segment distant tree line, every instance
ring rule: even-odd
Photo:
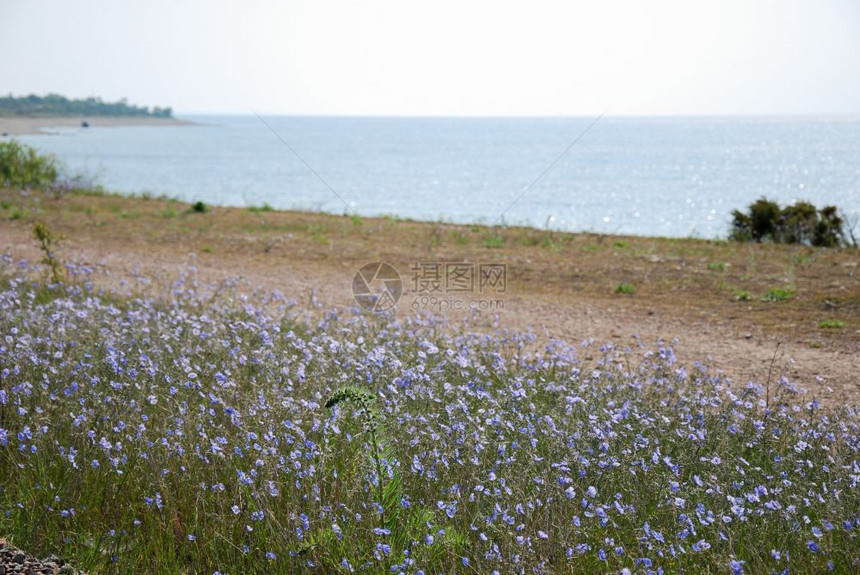
[[[0,116],[29,116],[33,115],[78,116],[138,116],[168,118],[172,117],[172,110],[169,106],[164,108],[158,107],[148,108],[129,104],[125,98],[115,102],[104,102],[99,98],[91,97],[84,99],[69,99],[59,94],[49,94],[45,96],[32,95],[17,97],[11,94],[0,98]]]

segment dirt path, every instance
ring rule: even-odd
[[[822,396],[831,396],[830,400],[857,401],[860,396],[860,356],[837,351],[814,349],[790,339],[739,331],[730,325],[678,316],[658,311],[643,312],[624,305],[573,297],[562,302],[542,294],[512,293],[505,296],[505,309],[494,312],[476,312],[472,324],[479,329],[531,330],[544,341],[552,337],[575,343],[591,338],[600,343],[612,342],[618,345],[634,345],[636,336],[648,345],[660,340],[675,344],[676,353],[683,362],[708,361],[739,383],[750,381],[764,382],[770,374],[772,381],[783,375]],[[81,263],[104,264],[111,273],[112,286],[121,290],[123,280],[130,282],[135,272],[172,278],[194,266],[201,281],[214,283],[229,277],[241,277],[244,288],[276,289],[304,305],[314,300],[324,307],[351,307],[356,304],[351,291],[352,268],[335,262],[327,263],[296,261],[275,270],[252,260],[207,258],[189,253],[170,253],[128,245],[107,246],[88,241],[85,245],[72,241],[63,248],[66,257]],[[3,225],[0,229],[0,246],[8,246],[15,257],[36,261],[41,257],[28,235]],[[468,314],[448,310],[441,312],[453,321],[464,320]],[[826,393],[827,386],[835,389],[835,394]],[[399,313],[414,313],[407,307]]]
[[[605,262],[606,256],[577,260],[577,269],[547,250],[516,249],[489,252],[495,261],[507,262],[510,280],[503,298],[504,309],[474,314],[471,324],[476,329],[532,330],[543,342],[554,336],[576,344],[591,337],[599,343],[634,344],[636,335],[649,347],[659,339],[674,344],[676,353],[683,362],[707,361],[730,376],[735,383],[776,381],[782,375],[829,402],[860,401],[860,337],[853,324],[828,340],[815,323],[804,321],[814,303],[799,303],[794,307],[770,307],[757,301],[733,303],[695,285],[677,287],[674,283],[693,274],[688,265],[666,264],[664,255],[644,271],[643,290],[650,289],[650,296],[622,297],[601,286],[614,284],[615,268],[638,270],[640,258]],[[64,261],[103,263],[110,272],[111,287],[118,289],[138,271],[146,275],[172,277],[194,265],[201,280],[215,283],[227,277],[241,277],[245,288],[276,289],[303,305],[315,300],[325,308],[356,306],[351,287],[355,271],[370,260],[392,261],[409,284],[409,261],[474,261],[484,253],[444,244],[440,248],[403,245],[418,233],[434,234],[433,224],[404,223],[400,227],[379,221],[359,232],[348,231],[341,242],[329,228],[327,241],[313,239],[333,216],[284,214],[266,217],[283,219],[276,239],[248,230],[245,210],[225,211],[193,229],[186,223],[203,221],[176,217],[169,226],[155,216],[92,218],[92,205],[101,207],[115,199],[86,199],[86,209],[76,210],[74,200],[42,203],[40,217],[67,237],[59,250]],[[39,260],[41,256],[32,237],[31,222],[23,218],[12,221],[0,218],[0,247],[18,259]],[[851,323],[857,310],[849,306],[858,292],[851,258],[827,263],[824,269],[845,269],[844,277],[824,276],[833,299],[846,291],[841,309]],[[307,237],[287,231],[286,223],[304,218],[312,220]],[[150,205],[154,213],[164,207],[152,201],[121,199],[123,207]],[[410,313],[415,294],[403,294],[397,313]],[[646,283],[668,269],[676,274],[672,282]],[[454,321],[464,320],[470,313],[440,310]],[[127,214],[111,208],[110,214]]]

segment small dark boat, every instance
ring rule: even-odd
[[[83,128],[87,128],[89,127],[89,123],[86,121],[82,121],[81,126]]]

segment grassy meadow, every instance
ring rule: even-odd
[[[382,259],[407,269],[411,260],[508,262],[510,289],[538,301],[584,301],[621,308],[631,316],[663,314],[696,322],[718,322],[727,332],[751,330],[766,337],[786,332],[808,349],[847,353],[856,350],[860,313],[856,250],[566,233],[517,227],[490,227],[275,211],[267,206],[225,209],[154,198],[128,198],[58,186],[42,190],[10,186],[0,191],[0,232],[11,241],[0,261],[0,536],[36,556],[55,554],[89,573],[703,573],[852,573],[860,569],[860,414],[856,402],[833,399],[774,372],[754,381],[733,380],[706,360],[681,362],[672,344],[635,338],[622,344],[550,339],[516,329],[474,330],[433,314],[374,315],[344,306],[328,310],[264,286],[248,294],[237,280],[213,282],[190,271],[170,278],[152,270],[191,252],[202,268],[256,270],[260,279],[284,270],[342,279],[369,260]],[[74,254],[111,254],[143,264],[117,282],[109,266],[76,260]]]
[[[34,554],[55,553],[91,573],[187,573],[360,572],[377,573],[784,572],[855,572],[860,564],[860,414],[854,406],[824,407],[784,378],[738,386],[702,363],[681,365],[669,345],[617,347],[552,341],[533,353],[533,335],[503,332],[487,335],[467,334],[432,316],[403,318],[339,311],[311,320],[301,305],[277,295],[242,296],[231,283],[208,287],[191,276],[161,287],[157,297],[143,276],[140,290],[121,296],[95,288],[100,270],[66,264],[63,282],[52,282],[50,267],[25,265],[5,255],[0,264],[0,476],[0,534]]]

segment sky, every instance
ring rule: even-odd
[[[860,114],[860,3],[855,0],[713,0],[591,1],[375,0],[251,0],[227,2],[208,0],[86,1],[64,0],[0,0],[0,94],[58,93],[71,97],[98,96],[109,101],[125,98],[136,105],[171,106],[178,115],[195,113],[438,116],[520,116],[595,115],[609,108],[614,115]]]

